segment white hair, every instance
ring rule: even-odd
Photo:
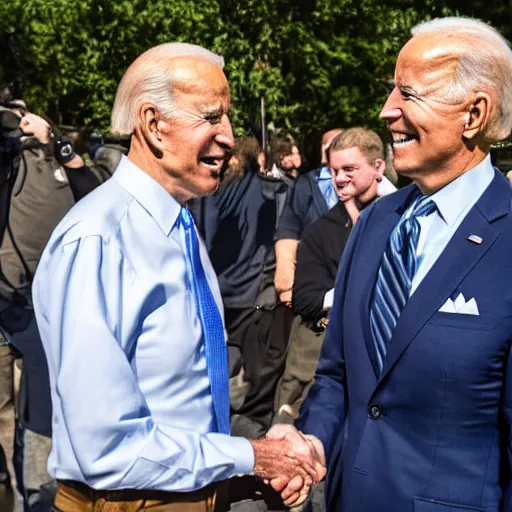
[[[168,60],[179,57],[196,57],[207,61],[222,69],[224,65],[224,58],[198,45],[178,42],[174,43],[165,43],[152,48],[143,53],[132,63],[123,76],[118,87],[111,116],[111,132],[115,134],[131,134],[135,128],[137,111],[144,102],[152,102],[166,119],[171,118],[175,110],[172,75]]]
[[[436,19],[419,24],[412,29],[413,36],[428,35],[436,36],[442,34],[461,39],[457,70],[453,78],[443,92],[451,103],[459,103],[465,100],[470,91],[482,91],[490,93],[494,97],[496,109],[486,128],[485,136],[490,141],[500,140],[508,137],[512,129],[512,51],[507,41],[492,27],[477,19],[450,17]],[[469,43],[464,45],[464,39]]]

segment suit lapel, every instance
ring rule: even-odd
[[[496,176],[480,199],[470,211],[449,242],[447,246],[407,303],[398,321],[392,337],[389,343],[382,373],[381,382],[395,364],[419,331],[438,310],[466,276],[491,247],[499,235],[499,231],[490,222],[507,213],[510,206],[510,191],[504,185],[502,176]],[[473,243],[467,239],[472,234],[476,234],[484,240],[481,244]]]
[[[353,273],[360,279],[361,290],[359,308],[361,325],[366,346],[376,377],[379,375],[379,370],[374,341],[369,320],[372,295],[383,256],[391,233],[409,201],[411,194],[415,193],[416,187],[408,187],[409,190],[404,190],[405,196],[401,193],[397,192],[385,211],[380,212],[377,207],[373,215],[380,216],[379,221],[372,223],[373,229],[365,235],[364,250],[359,251],[358,270]]]

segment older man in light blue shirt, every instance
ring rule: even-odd
[[[303,440],[301,449],[291,452],[288,439],[250,441],[229,436],[229,404],[227,390],[227,362],[221,300],[216,277],[184,204],[189,199],[216,191],[224,161],[234,142],[229,119],[229,87],[222,71],[222,59],[201,47],[177,43],[161,45],[149,50],[132,64],[120,83],[112,115],[112,131],[132,134],[130,153],[121,162],[111,180],[75,206],[55,230],[40,261],[33,287],[34,305],[49,368],[53,406],[53,446],[48,468],[59,484],[55,507],[64,512],[92,510],[101,500],[109,502],[109,510],[183,510],[213,510],[215,483],[238,474],[253,473],[263,478],[294,478],[303,488],[285,497],[290,505],[304,500],[312,480],[321,478],[325,472],[313,450]]]
[[[183,249],[184,231],[179,219],[181,207],[162,187],[124,156],[111,180],[79,204],[55,231],[40,263],[34,288],[38,322],[49,360],[54,410],[54,445],[49,463],[50,471],[57,479],[83,481],[95,488],[104,489],[153,487],[160,490],[189,491],[203,487],[213,481],[252,471],[254,463],[253,449],[247,439],[230,437],[212,432],[214,417],[201,329],[193,295],[187,285],[187,261]],[[208,279],[221,309],[221,301],[214,273],[201,246]]]

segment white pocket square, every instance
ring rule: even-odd
[[[443,305],[439,310],[439,312],[453,313],[457,313],[475,315],[479,315],[478,307],[475,299],[473,298],[466,302],[466,301],[462,293],[460,293],[454,302],[450,297]]]

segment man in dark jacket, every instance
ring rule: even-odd
[[[328,162],[337,196],[340,200],[332,209],[305,229],[297,251],[297,263],[293,288],[293,308],[301,317],[302,321],[297,325],[290,342],[285,370],[278,393],[276,422],[289,421],[297,417],[299,408],[312,382],[328,319],[328,313],[332,305],[333,291],[339,263],[343,250],[360,211],[376,199],[379,193],[379,188],[386,165],[384,158],[384,146],[379,136],[371,130],[356,127],[344,131],[332,140],[328,153]]]
[[[327,164],[326,150],[333,138],[340,133],[342,129],[333,129],[323,134],[321,150],[321,167],[298,177],[288,196],[286,204],[278,223],[275,235],[276,264],[275,285],[281,302],[286,303],[291,302],[296,252],[298,243],[304,229],[335,205],[338,199],[332,186],[331,177]]]
[[[85,164],[81,157],[75,154],[70,142],[53,134],[50,125],[41,117],[27,112],[20,120],[20,128],[24,134],[21,140],[21,159],[10,201],[8,224],[0,244],[0,327],[10,344],[23,359],[23,367],[19,402],[17,440],[22,452],[16,457],[18,481],[17,485],[23,494],[26,511],[45,512],[50,510],[53,499],[53,483],[46,470],[46,464],[51,445],[51,417],[52,411],[47,364],[32,308],[31,291],[32,278],[43,250],[54,228],[74,204],[109,175],[101,172],[93,173]]]

